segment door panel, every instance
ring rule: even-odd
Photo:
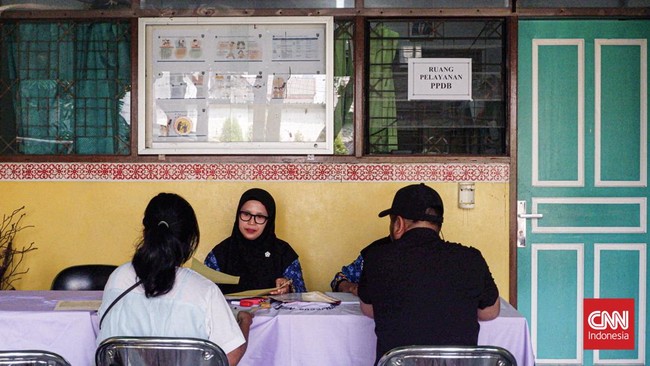
[[[536,185],[583,185],[583,144],[584,117],[581,102],[584,92],[582,84],[584,77],[583,63],[584,55],[584,42],[580,40],[533,40],[533,113],[533,165],[534,181]],[[564,140],[571,143],[553,145],[553,140],[562,135]],[[554,146],[553,150],[540,152],[539,147]],[[559,161],[565,161],[562,165],[555,164]],[[558,64],[563,66],[558,69]]]
[[[537,359],[553,359],[564,362],[573,358],[581,344],[575,340],[579,329],[578,316],[575,310],[579,304],[582,293],[583,274],[582,249],[581,245],[556,243],[552,244],[536,243],[533,248],[532,259],[532,273],[536,274],[532,283],[532,291],[535,295],[532,304],[534,317],[532,324],[536,325],[549,319],[562,319],[562,326],[554,327],[537,326],[533,331],[531,327],[533,343],[544,347],[537,347],[535,354]],[[545,299],[544,303],[539,303],[538,298]],[[553,271],[542,270],[546,268],[554,268]]]
[[[646,159],[647,141],[647,80],[647,39],[595,39],[595,112],[594,116],[595,132],[595,162],[595,186],[633,186],[644,187],[647,183],[647,163]],[[619,143],[624,140],[627,148],[621,149]],[[646,121],[646,123],[626,123],[626,121]]]
[[[650,36],[650,21],[574,20],[559,21],[523,20],[519,22],[518,99],[518,200],[524,202],[533,218],[527,219],[525,227],[526,240],[518,249],[518,307],[529,319],[537,364],[646,364],[647,346],[645,334],[648,325],[646,298],[648,287],[646,262],[649,237],[647,230],[647,133],[648,79],[647,40]],[[635,298],[635,350],[584,351],[582,335],[583,298]]]

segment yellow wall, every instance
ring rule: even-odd
[[[101,263],[120,264],[129,260],[141,230],[142,214],[149,199],[159,192],[175,192],[186,198],[196,211],[201,231],[201,242],[196,256],[202,260],[215,244],[230,234],[237,202],[242,192],[251,187],[260,187],[268,190],[275,197],[278,208],[277,235],[289,242],[300,255],[308,290],[328,291],[331,278],[342,266],[352,261],[364,246],[388,232],[388,218],[377,218],[378,212],[390,206],[395,191],[408,183],[400,182],[319,182],[182,181],[178,182],[162,181],[97,182],[89,181],[0,181],[0,213],[6,214],[23,205],[27,214],[22,224],[35,226],[19,233],[16,238],[18,247],[34,241],[38,249],[26,255],[22,266],[30,271],[14,284],[18,290],[37,290],[48,289],[55,274],[66,266],[84,263]],[[457,183],[429,183],[445,200],[445,222],[442,233],[446,240],[461,242],[479,248],[487,259],[503,297],[508,298],[508,183],[476,182],[476,208],[464,211],[457,207]]]

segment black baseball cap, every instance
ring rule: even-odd
[[[427,186],[423,183],[406,186],[397,191],[393,200],[391,207],[379,213],[378,217],[383,217],[387,215],[396,215],[407,219],[419,221],[427,221],[435,223],[442,224],[443,220],[444,209],[442,200],[439,194],[433,189]],[[437,215],[426,214],[427,209],[434,209]]]

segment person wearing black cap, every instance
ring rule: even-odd
[[[391,207],[379,213],[379,217],[390,216],[390,230],[391,244],[373,247],[364,252],[364,264],[358,288],[362,312],[375,319],[375,330],[377,337],[376,362],[387,352],[396,347],[410,345],[476,345],[478,341],[479,321],[497,318],[500,308],[498,289],[485,260],[478,249],[445,241],[439,235],[443,221],[444,207],[442,199],[435,190],[421,183],[403,187],[396,193]]]

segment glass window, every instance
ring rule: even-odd
[[[220,0],[217,5],[206,5],[205,1],[189,0],[141,0],[140,5],[142,9],[190,9],[198,8],[237,9],[247,8],[256,9],[288,9],[311,8],[354,8],[354,0],[277,0],[273,1],[265,0]]]
[[[504,21],[499,19],[409,19],[407,20],[371,21],[369,25],[368,74],[367,98],[369,102],[366,125],[365,154],[456,155],[506,155],[505,82]],[[458,58],[471,59],[471,100],[408,100],[408,62],[409,58],[437,59],[444,58]]]
[[[333,154],[334,128],[333,41],[334,25],[332,17],[215,17],[193,18],[178,18],[172,23],[163,18],[140,18],[140,53],[138,74],[144,83],[139,86],[139,138],[138,150],[139,154]]]
[[[0,155],[31,154],[63,155],[70,154],[89,155],[93,154],[126,155],[130,154],[130,91],[131,85],[130,22],[37,22],[22,21],[1,23],[0,59]]]
[[[517,3],[517,7],[524,8],[554,8],[558,7],[569,8],[625,8],[646,7],[650,6],[650,0],[631,0],[627,1],[613,0],[519,0]]]
[[[506,8],[510,7],[510,0],[466,0],[462,1],[454,0],[405,0],[401,1],[387,0],[365,0],[365,7],[372,8]]]
[[[3,10],[46,10],[81,10],[100,9],[104,10],[109,9],[130,9],[131,5],[131,0],[35,0],[31,1],[19,0],[2,0],[0,3],[5,9]]]

